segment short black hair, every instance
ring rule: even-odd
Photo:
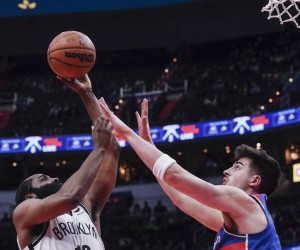
[[[279,163],[273,158],[267,154],[265,150],[261,149],[256,149],[243,144],[235,148],[234,155],[234,162],[244,157],[250,158],[252,162],[251,166],[256,174],[261,175],[261,183],[259,187],[259,192],[268,195],[272,194],[278,185],[281,174]]]
[[[15,197],[16,206],[17,206],[22,202],[25,200],[25,196],[28,194],[32,192],[32,178],[30,178],[25,180],[24,180],[19,186],[16,192]]]

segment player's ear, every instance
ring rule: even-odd
[[[250,182],[250,186],[254,187],[255,186],[259,186],[261,183],[261,176],[259,175],[253,175],[251,181]]]
[[[37,198],[37,195],[34,193],[30,193],[26,195],[25,196],[25,200],[29,199],[33,199]]]

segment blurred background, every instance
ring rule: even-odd
[[[108,1],[104,0],[69,1],[47,0],[2,0],[0,4],[0,233],[0,249],[17,249],[15,232],[11,218],[15,206],[14,199],[15,190],[21,181],[32,174],[41,172],[65,180],[78,169],[91,150],[90,121],[79,97],[60,83],[48,66],[46,52],[50,41],[62,31],[77,30],[89,36],[97,50],[96,64],[89,75],[97,98],[103,96],[115,113],[132,128],[137,128],[134,112],[139,109],[143,97],[149,98],[149,114],[152,138],[158,147],[175,159],[185,168],[197,176],[215,184],[221,184],[223,171],[230,166],[234,148],[241,143],[264,149],[280,162],[283,173],[279,188],[269,199],[269,209],[274,219],[284,249],[296,249],[300,241],[300,206],[299,201],[300,161],[299,157],[300,141],[300,101],[299,97],[300,83],[299,41],[300,31],[292,24],[280,25],[278,20],[267,20],[267,14],[260,11],[267,1],[209,0],[125,0]],[[101,216],[102,226],[102,237],[107,249],[154,250],[179,250],[212,249],[215,233],[205,228],[177,209],[166,196],[147,169],[128,145],[123,141],[116,186]]]

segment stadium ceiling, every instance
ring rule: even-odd
[[[50,14],[75,13],[85,12],[108,11],[124,10],[145,8],[165,6],[170,5],[190,2],[195,0],[129,0],[116,0],[112,1],[106,0],[89,0],[85,1],[79,0],[72,0],[71,4],[69,0],[49,0],[48,1],[42,0],[2,0],[1,4],[0,13],[0,17],[8,17],[41,15]]]
[[[158,2],[169,3],[181,2],[181,4],[172,4],[150,8],[107,11],[88,11],[86,7],[82,6],[81,10],[87,12],[58,13],[64,9],[57,8],[54,15],[49,7],[49,14],[18,16],[12,16],[9,6],[19,13],[35,13],[42,4],[60,2],[65,3],[69,1],[54,0],[50,1],[43,0],[27,0],[26,4],[19,0],[3,0],[0,5],[0,12],[10,17],[0,17],[0,31],[2,35],[0,42],[0,55],[4,56],[41,54],[45,53],[52,38],[63,31],[76,30],[88,35],[95,44],[97,51],[110,50],[119,50],[153,48],[166,48],[170,50],[177,48],[183,43],[193,44],[273,32],[284,28],[276,21],[267,20],[266,14],[261,12],[263,5],[260,1],[246,0],[242,1],[238,0],[185,0],[147,1],[153,4]],[[35,9],[30,9],[29,4],[37,3]],[[130,0],[131,2],[145,2],[145,0]],[[128,0],[116,0],[112,2],[121,1],[125,4]],[[20,10],[18,4],[26,8]],[[79,0],[73,0],[72,2],[79,2]],[[108,3],[113,1],[104,0]],[[93,2],[102,2],[94,0]]]

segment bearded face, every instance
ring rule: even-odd
[[[36,194],[39,199],[42,199],[47,197],[59,191],[63,184],[61,182],[57,181],[47,184],[44,185],[38,188],[32,188],[32,192]]]

